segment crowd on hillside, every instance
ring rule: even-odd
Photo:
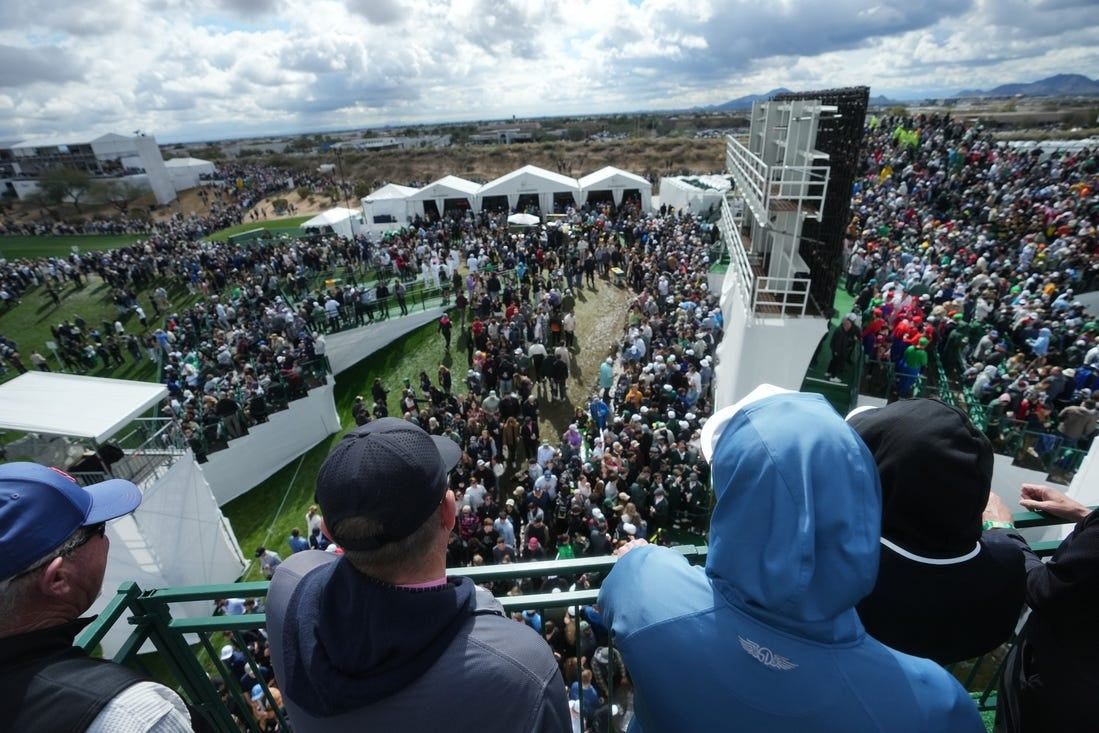
[[[853,195],[845,289],[856,298],[854,309],[831,339],[837,367],[860,340],[872,371],[891,361],[895,366],[894,396],[910,396],[936,358],[953,384],[967,387],[987,409],[990,433],[996,438],[1008,420],[1021,422],[1027,431],[1048,436],[1029,448],[1034,455],[1051,453],[1057,445],[1085,448],[1096,427],[1095,391],[1099,389],[1099,322],[1074,296],[1099,286],[1099,150],[1065,153],[1015,150],[994,140],[980,128],[939,116],[873,119],[864,144],[864,171]]]
[[[199,197],[209,209],[205,214],[185,214],[178,212],[163,220],[121,212],[114,216],[96,214],[73,221],[54,221],[41,218],[30,221],[17,221],[9,217],[0,220],[0,237],[8,235],[31,235],[35,236],[64,235],[147,234],[168,237],[199,237],[242,222],[247,212],[258,202],[275,193],[303,187],[318,193],[327,191],[335,183],[331,175],[312,172],[292,172],[282,168],[262,164],[228,162],[217,165],[214,175],[204,179],[204,185],[197,189]],[[171,210],[174,204],[168,204],[159,208]]]
[[[696,217],[665,212],[644,216],[628,205],[616,215],[597,207],[569,215],[565,235],[549,232],[516,235],[493,227],[487,218],[469,215],[458,221],[424,224],[392,245],[418,260],[442,263],[441,281],[450,277],[458,308],[438,323],[442,339],[465,351],[467,368],[454,374],[445,365],[398,388],[399,415],[435,435],[447,435],[463,447],[463,456],[448,478],[460,508],[447,550],[448,566],[479,566],[547,559],[606,555],[632,539],[669,540],[669,533],[704,533],[710,501],[709,476],[699,450],[699,427],[712,410],[713,351],[722,336],[717,297],[708,291],[706,277],[715,231]],[[595,608],[587,607],[576,617],[564,611],[515,613],[515,619],[537,630],[555,651],[567,682],[585,697],[586,717],[612,698],[626,704],[621,658],[610,665],[606,631]],[[578,293],[611,286],[616,279],[628,287],[630,305],[617,346],[602,362],[582,400],[568,401],[567,385],[578,347],[573,310]],[[592,587],[600,579],[595,574],[547,581],[499,581],[492,589],[498,595]],[[352,410],[358,425],[390,414],[391,397],[386,386],[376,380],[368,396],[357,397]],[[573,416],[559,440],[549,441],[540,434],[539,421],[547,406],[562,401]],[[294,530],[284,550],[331,549],[312,517],[304,530]],[[265,574],[272,574],[282,558],[272,548],[258,551]],[[327,296],[357,304],[355,286],[331,289]]]

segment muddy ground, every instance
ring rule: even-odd
[[[599,365],[608,356],[614,355],[622,332],[628,305],[633,296],[627,288],[616,287],[607,280],[598,278],[595,291],[585,288],[576,292],[576,346],[573,350],[567,392],[567,402],[550,402],[548,387],[539,393],[540,409],[540,429],[543,437],[555,444],[571,422],[577,406],[587,411],[588,402],[597,385]]]

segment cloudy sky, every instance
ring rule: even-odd
[[[781,86],[793,88],[869,84],[873,93],[899,98],[1036,79],[1056,73],[1099,74],[1099,2],[1088,0],[99,0],[5,0],[0,3],[0,140],[45,137],[78,139],[102,132],[144,130],[167,142],[405,123],[659,109],[711,104]]]

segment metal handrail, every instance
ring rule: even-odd
[[[779,307],[783,316],[805,316],[809,303],[809,291],[811,280],[807,278],[793,278],[757,277],[755,283],[755,289],[753,295],[753,310],[757,311],[760,307]],[[778,302],[770,301],[764,301],[761,296],[769,296],[781,298]]]
[[[772,167],[768,175],[768,202],[772,200],[796,200],[821,206],[826,196],[829,179],[829,168],[825,166],[802,166],[784,165]]]
[[[233,616],[173,618],[171,604],[230,598],[264,598],[270,588],[268,581],[146,590],[131,582],[124,583],[96,620],[82,631],[75,644],[91,654],[113,626],[126,622],[134,627],[113,660],[118,663],[133,663],[142,644],[150,641],[161,655],[182,695],[192,704],[194,711],[222,730],[238,730],[238,724],[258,733],[261,726],[250,716],[236,721],[230,708],[211,681],[208,671],[212,668],[226,684],[226,693],[240,711],[250,711],[247,693],[217,652],[219,645],[230,640],[244,656],[247,670],[260,685],[266,701],[285,731],[293,730],[283,711],[278,709],[264,670],[249,648],[243,634],[266,627],[266,616],[262,613]],[[478,583],[536,577],[575,576],[583,572],[608,572],[618,559],[612,556],[595,557],[483,567],[453,568],[447,574],[468,577]],[[574,619],[583,619],[583,607],[594,604],[598,596],[597,588],[556,593],[538,593],[498,598],[506,612],[574,608]],[[1024,511],[1013,516],[1018,528],[1049,526],[1066,523],[1055,517]],[[995,710],[998,675],[993,673],[975,701],[984,711]],[[682,546],[675,548],[695,564],[706,560],[706,547]],[[973,685],[986,655],[968,664],[967,687]],[[1054,551],[1057,543],[1038,543],[1037,551],[1044,556]],[[613,664],[612,660],[609,695],[615,695]],[[608,646],[613,661],[614,639],[608,633]]]
[[[732,174],[740,191],[752,194],[757,207],[751,207],[758,216],[762,216],[767,209],[768,195],[769,167],[761,158],[750,150],[738,139],[730,135],[726,139],[726,160],[727,168]]]
[[[749,310],[754,312],[754,304],[755,276],[743,245],[739,230],[727,199],[722,202],[721,218],[719,226],[727,243],[727,247],[730,257],[730,270],[734,273],[736,280],[741,286],[738,290],[745,306]]]
[[[251,716],[238,721],[213,684],[193,645],[201,647],[209,665],[225,683],[228,695],[242,712],[250,710],[247,693],[216,650],[221,643],[229,640],[244,655],[247,668],[262,689],[264,698],[285,732],[293,729],[283,710],[279,710],[262,668],[242,634],[266,627],[265,613],[191,618],[173,618],[171,604],[231,598],[265,598],[269,589],[268,581],[142,591],[134,582],[125,582],[98,618],[81,633],[74,644],[91,654],[112,627],[126,620],[135,627],[112,660],[118,663],[132,663],[143,643],[151,642],[166,663],[180,691],[191,704],[193,713],[202,716],[218,730],[235,731],[242,725],[255,733],[261,733],[261,728]],[[496,580],[579,575],[583,572],[608,571],[618,559],[613,556],[592,557],[475,568],[448,569],[448,575],[469,577],[481,583]],[[594,604],[598,596],[597,588],[556,593],[541,593],[497,598],[505,612],[573,608],[575,620],[583,619],[583,608]],[[706,547],[682,546],[674,548],[695,564],[706,559]],[[614,640],[608,633],[610,694],[614,697]],[[580,659],[580,637],[577,633],[576,657]]]

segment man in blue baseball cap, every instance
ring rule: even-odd
[[[190,717],[182,700],[172,691],[123,666],[92,658],[72,643],[91,618],[80,619],[99,595],[105,574],[109,545],[106,535],[106,522],[133,512],[141,502],[141,491],[129,481],[114,479],[84,487],[62,471],[32,463],[0,464],[0,689],[7,690],[5,720],[17,731],[151,731],[169,733],[191,730]]]

